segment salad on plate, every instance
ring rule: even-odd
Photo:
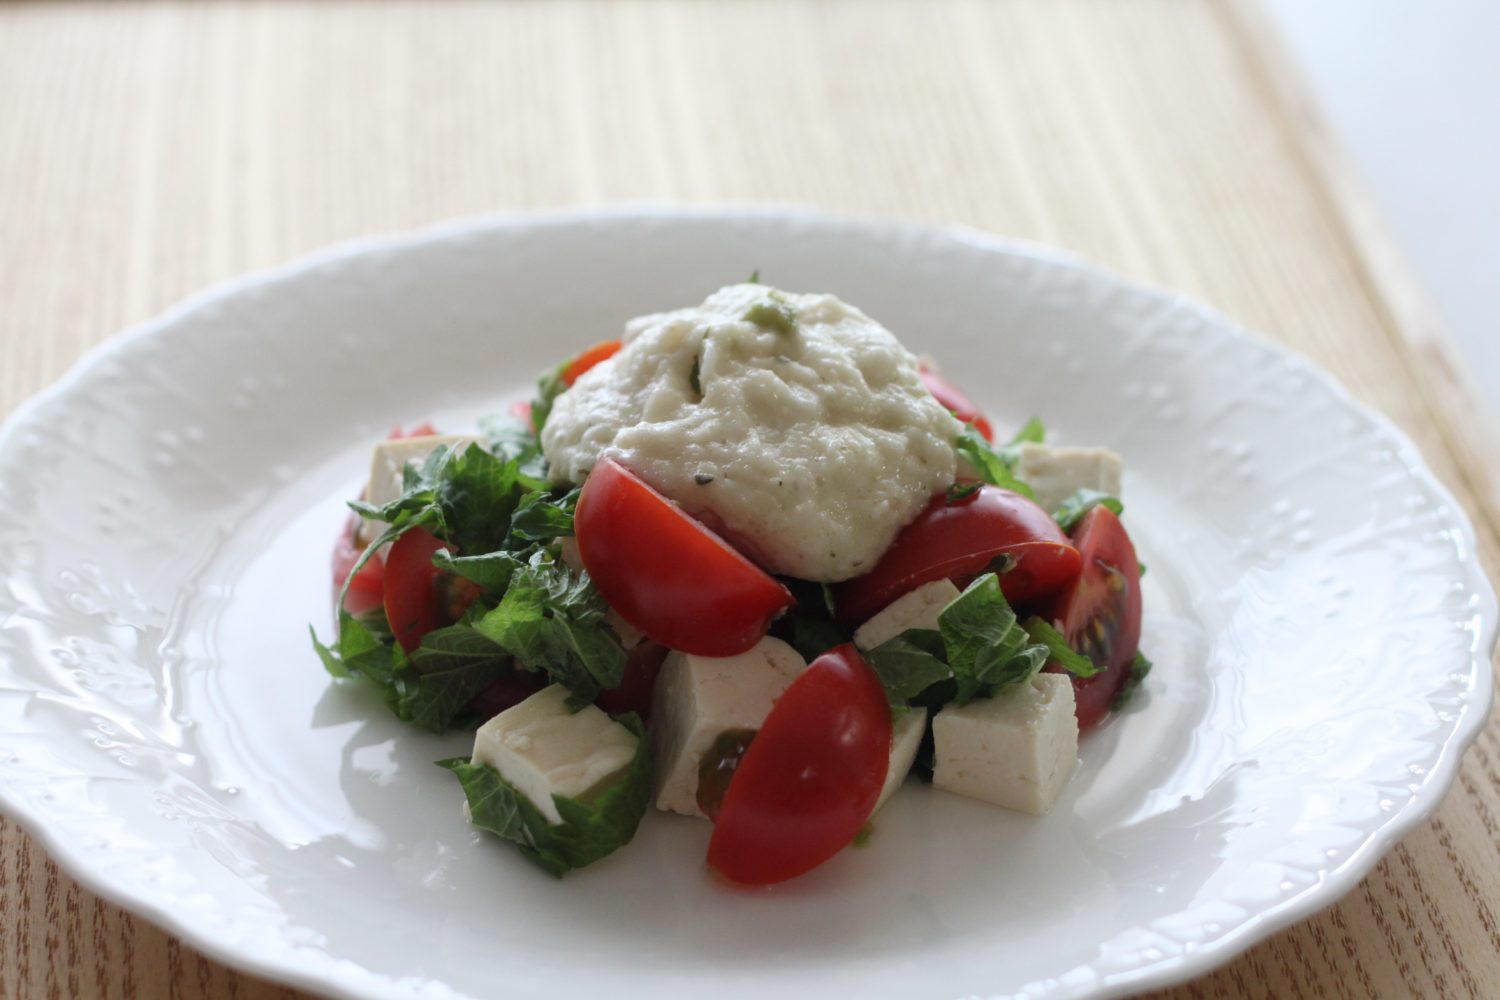
[[[629,843],[650,807],[711,821],[707,866],[730,883],[765,886],[804,874],[868,835],[875,814],[912,773],[939,789],[1026,813],[1046,814],[1077,767],[1079,740],[1137,688],[1150,663],[1139,653],[1142,568],[1121,518],[1119,457],[1104,448],[1053,447],[1035,418],[999,444],[988,420],[961,390],[872,319],[829,294],[789,294],[754,278],[716,291],[702,305],[630,320],[622,336],[574,355],[540,377],[536,398],[480,423],[477,434],[442,434],[425,424],[377,444],[368,481],[333,555],[337,636],[314,646],[330,674],[375,685],[398,718],[430,731],[476,726],[472,756],[439,762],[457,777],[471,823],[508,841],[554,876],[597,861]]]

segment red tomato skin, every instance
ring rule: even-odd
[[[623,679],[619,686],[601,692],[594,702],[600,709],[613,715],[635,712],[644,722],[649,720],[655,682],[669,650],[660,644],[644,640],[630,650]]]
[[[924,367],[919,370],[919,376],[929,391],[939,403],[952,412],[957,419],[966,424],[972,424],[987,442],[993,442],[992,426],[978,408],[963,391],[940,375]]]
[[[733,883],[753,886],[768,885],[799,876],[823,863],[848,845],[872,814],[889,767],[892,729],[889,705],[879,679],[852,644],[841,645],[817,658],[778,698],[734,774],[717,815],[707,857],[709,868]]]
[[[1075,695],[1075,712],[1081,732],[1095,726],[1109,714],[1113,700],[1127,677],[1139,645],[1142,615],[1139,562],[1128,534],[1115,513],[1101,506],[1092,509],[1072,532],[1084,563],[1078,578],[1054,598],[1048,617],[1055,621],[1072,648],[1086,652],[1085,635],[1098,613],[1113,604],[1120,621],[1113,634],[1105,669],[1089,678],[1071,677]],[[1047,669],[1057,673],[1061,668],[1050,664]]]
[[[403,431],[399,425],[394,426],[388,435],[388,440],[399,440],[405,438],[432,436],[438,433],[435,427],[430,421],[424,421],[412,427],[409,431]]]
[[[865,621],[898,598],[925,583],[948,578],[962,587],[984,571],[999,555],[1009,555],[1017,561],[1016,567],[999,575],[1002,592],[1013,603],[1048,595],[1076,578],[1082,563],[1077,549],[1047,512],[1034,502],[1014,492],[986,484],[973,494],[952,504],[940,494],[897,537],[870,573],[835,586],[834,595],[838,617],[847,624]]]
[[[393,543],[385,558],[385,584],[384,605],[392,633],[405,652],[410,653],[420,645],[422,635],[452,622],[445,605],[445,598],[437,586],[439,571],[432,563],[433,554],[443,548],[454,549],[423,528],[417,527],[409,530]]]
[[[695,655],[722,657],[746,652],[765,634],[772,620],[794,602],[789,590],[613,459],[602,458],[586,478],[575,512],[575,535],[584,566],[606,602],[629,623],[655,642]]]
[[[357,615],[384,604],[384,568],[379,556],[372,556],[354,577],[345,596],[343,608],[351,615]],[[336,603],[346,580],[364,550],[357,542],[357,534],[361,521],[357,516],[351,515],[344,529],[338,536],[332,555],[333,598]]]
[[[594,345],[574,358],[563,372],[562,380],[566,386],[571,387],[581,375],[618,352],[623,345],[620,340],[610,340]]]

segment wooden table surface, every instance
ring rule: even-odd
[[[1017,0],[1013,2],[607,2],[391,3],[15,4],[0,6],[0,414],[54,380],[91,345],[208,284],[342,239],[481,212],[625,199],[800,201],[835,210],[959,222],[1073,248],[1127,274],[1179,289],[1306,353],[1404,428],[1476,521],[1485,566],[1500,568],[1500,446],[1423,296],[1317,118],[1256,7],[1199,0]],[[1200,997],[1500,997],[1500,721],[1491,721],[1443,806],[1342,902],[1170,995]],[[25,835],[0,819],[0,997],[267,997],[294,992],[234,972],[79,888]]]

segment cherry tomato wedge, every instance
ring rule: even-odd
[[[405,431],[398,425],[393,427],[388,436],[388,440],[400,440],[400,439],[435,435],[437,431],[434,425],[429,421],[424,421]]]
[[[649,719],[655,681],[669,650],[663,645],[643,640],[630,650],[623,678],[617,687],[602,691],[594,702],[600,709],[611,714],[637,713],[644,722]]]
[[[382,605],[384,601],[384,570],[382,561],[377,557],[371,557],[349,583],[343,607],[350,615],[357,615]],[[360,519],[352,514],[338,538],[332,555],[333,595],[335,602],[364,548],[356,542]]]
[[[838,616],[847,623],[858,623],[868,619],[896,599],[923,584],[948,577],[962,587],[989,568],[1002,555],[1015,563],[999,576],[1003,593],[1012,602],[1044,596],[1064,586],[1078,574],[1081,563],[1078,551],[1043,508],[1019,494],[986,484],[969,496],[951,503],[941,494],[901,532],[870,573],[836,586],[834,593]]]
[[[611,458],[604,458],[589,472],[575,510],[575,530],[580,556],[592,580],[610,607],[649,638],[668,647],[697,655],[720,657],[746,652],[765,634],[772,619],[794,602],[789,591],[693,518]]]
[[[532,402],[527,400],[521,400],[512,403],[508,408],[509,415],[518,419],[530,426],[534,426],[532,423]]]
[[[477,595],[477,587],[468,581],[439,571],[432,563],[432,556],[441,548],[455,548],[419,526],[409,530],[393,543],[385,558],[384,577],[384,606],[392,633],[404,651],[410,653],[420,645],[421,639],[426,633],[454,623]]]
[[[1073,677],[1077,719],[1081,730],[1099,723],[1108,713],[1116,693],[1127,678],[1139,644],[1142,610],[1139,563],[1131,540],[1116,514],[1102,506],[1093,508],[1073,531],[1073,538],[1083,559],[1082,571],[1072,585],[1057,595],[1050,615],[1073,649],[1088,656],[1102,671],[1088,678]]]
[[[849,844],[873,812],[889,765],[892,732],[890,710],[880,681],[852,644],[844,644],[818,657],[787,689],[776,702],[735,771],[718,812],[708,852],[708,866],[732,882],[763,886],[793,878],[823,863]]]
[[[973,425],[986,441],[993,441],[993,434],[991,426],[979,409],[961,390],[938,374],[923,367],[919,372],[920,378],[931,394],[961,422]]]
[[[622,348],[622,341],[612,340],[599,343],[589,348],[574,358],[563,372],[562,379],[565,385],[571,387],[582,374],[617,353]]]

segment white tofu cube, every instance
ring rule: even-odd
[[[1057,447],[1029,442],[1021,445],[1015,471],[1016,476],[1031,486],[1041,507],[1051,514],[1066,499],[1080,489],[1096,490],[1118,497],[1121,490],[1122,462],[1117,454],[1105,448]]]
[[[365,501],[376,506],[382,506],[399,498],[403,491],[404,470],[406,465],[414,462],[420,465],[440,447],[452,445],[462,447],[479,441],[472,435],[426,435],[384,441],[377,445],[372,455],[371,470],[364,494]],[[367,521],[362,524],[359,534],[360,539],[367,544],[385,530],[384,522]]]
[[[692,816],[704,816],[697,802],[699,771],[706,753],[720,735],[729,730],[758,730],[775,701],[806,666],[801,656],[783,641],[767,636],[749,651],[732,657],[716,658],[697,656],[674,650],[667,657],[656,682],[652,711],[652,739],[657,778],[656,807]]]
[[[938,630],[939,616],[945,607],[960,595],[958,588],[948,579],[941,579],[918,587],[899,598],[867,621],[854,632],[853,638],[856,646],[863,650],[874,649],[905,631],[915,628]]]
[[[925,731],[928,713],[926,708],[914,708],[907,712],[903,718],[894,725],[890,761],[885,781],[875,807],[877,811],[899,788],[911,770]]]
[[[593,705],[572,713],[566,703],[570,693],[562,686],[553,684],[490,719],[476,731],[472,762],[493,766],[505,780],[530,801],[553,824],[562,822],[552,795],[582,799],[623,772],[635,757],[639,742],[636,735]]]
[[[935,744],[934,787],[1005,807],[1039,815],[1047,812],[1077,767],[1078,735],[1072,683],[1065,674],[1041,673],[1025,684],[1014,686],[991,699],[977,700],[962,707],[950,705],[939,710],[933,722]]]

